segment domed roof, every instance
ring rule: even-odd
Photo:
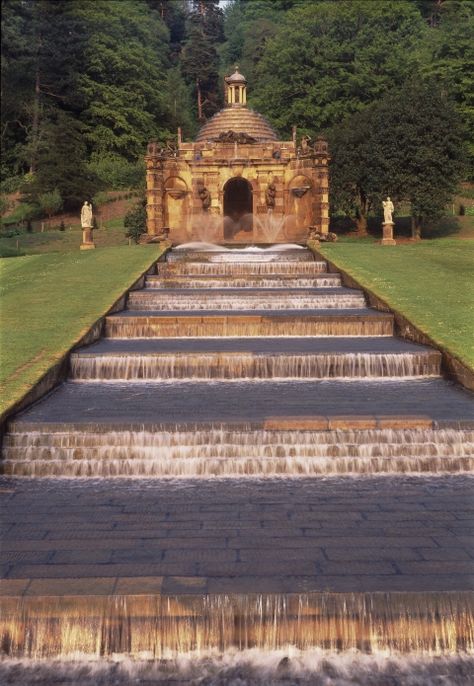
[[[252,137],[258,142],[278,141],[277,135],[263,116],[256,112],[244,106],[239,107],[231,107],[225,108],[216,113],[210,120],[206,122],[200,130],[195,141],[201,142],[217,140],[221,134],[231,131],[238,133],[244,133]]]
[[[235,72],[230,76],[225,78],[226,83],[247,83],[247,81],[244,75],[239,72],[239,68],[237,65],[235,68]]]

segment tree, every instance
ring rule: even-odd
[[[413,237],[419,237],[428,223],[440,217],[455,191],[465,169],[464,129],[454,106],[432,81],[425,82],[409,82],[399,89],[385,96],[380,102],[353,116],[340,127],[336,127],[329,136],[332,146],[331,180],[334,197],[340,207],[359,220],[358,227],[364,229],[369,209],[379,208],[382,195],[390,194],[392,198],[409,201],[412,207]]]
[[[118,155],[130,161],[142,155],[146,142],[153,137],[162,138],[168,136],[170,115],[165,97],[166,71],[168,64],[169,36],[167,29],[157,13],[138,0],[127,0],[123,2],[110,2],[106,0],[96,0],[92,3],[74,2],[74,14],[82,23],[88,39],[84,52],[84,69],[78,77],[78,87],[85,104],[80,118],[85,124],[85,135],[88,145],[98,155]]]
[[[416,8],[408,3],[391,0],[376,2],[369,0],[340,0],[336,2],[327,1],[295,8],[288,13],[275,37],[268,40],[262,59],[257,70],[257,82],[252,102],[281,131],[289,132],[292,124],[298,123],[304,132],[312,135],[340,121],[349,114],[358,111],[383,96],[385,92],[402,83],[416,70],[416,62],[411,53],[428,28]]]
[[[445,92],[451,96],[464,123],[466,131],[466,141],[470,158],[469,170],[470,177],[474,179],[474,3],[455,0],[434,1],[436,19],[420,48],[420,68],[423,75],[432,78]]]
[[[62,205],[62,199],[59,191],[56,187],[53,191],[40,194],[38,197],[38,202],[40,209],[48,215],[48,219],[50,220],[53,214],[57,213],[61,209]]]
[[[22,189],[27,202],[38,204],[40,195],[58,190],[64,202],[65,210],[76,210],[81,206],[85,198],[91,197],[98,189],[99,181],[91,172],[85,163],[86,153],[86,146],[83,126],[70,115],[60,110],[50,113],[42,126],[37,155],[38,164],[36,172],[28,176]]]
[[[222,95],[219,88],[219,58],[215,45],[224,40],[223,27],[223,14],[218,5],[218,0],[192,0],[192,9],[187,21],[187,37],[181,56],[181,68],[185,81],[192,87],[196,102],[198,119],[202,120],[214,114],[219,108],[222,102]]]
[[[355,222],[358,233],[362,235],[367,234],[367,221],[369,213],[383,193],[385,180],[382,170],[384,166],[378,140],[379,132],[374,130],[374,115],[373,108],[368,108],[362,112],[354,114],[328,133],[331,155],[330,175],[332,212],[342,211]]]
[[[141,235],[146,233],[146,223],[147,219],[146,208],[146,198],[144,198],[128,211],[124,219],[124,225],[126,229],[125,236],[132,239],[136,243],[138,243]]]

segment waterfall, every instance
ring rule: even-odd
[[[216,275],[229,276],[236,276],[281,275],[295,277],[319,274],[327,271],[327,265],[324,261],[298,262],[286,262],[282,261],[272,262],[243,262],[233,263],[189,262],[169,262],[158,267],[159,276],[170,277],[177,275],[202,276],[212,276]]]
[[[242,650],[253,648],[269,651],[291,647],[302,650],[319,648],[335,652],[354,649],[373,654],[380,651],[438,655],[474,650],[473,599],[470,593],[335,593],[166,596],[162,595],[55,597],[28,597],[10,600],[4,609],[0,626],[1,644],[5,653],[13,657],[49,658],[79,655],[93,657],[120,654],[161,659],[192,651],[215,650],[221,652],[235,648]]]
[[[316,277],[293,277],[278,275],[245,277],[241,276],[217,276],[213,277],[199,276],[178,276],[171,277],[152,276],[148,277],[145,285],[146,289],[173,289],[177,288],[184,289],[192,289],[201,288],[205,289],[250,288],[276,288],[280,289],[311,288],[333,288],[341,286],[341,277],[337,275],[327,275]]]
[[[268,316],[249,315],[229,316],[198,316],[192,317],[184,316],[110,316],[106,318],[105,336],[116,338],[191,337],[269,337],[287,337],[290,331],[292,336],[356,336],[360,337],[389,336],[393,335],[393,321],[391,317],[383,314],[377,316],[363,317],[342,315],[320,316],[303,315],[297,318],[290,316],[273,316],[270,312]]]
[[[407,353],[283,354],[273,355],[230,352],[226,353],[210,353],[144,354],[117,354],[111,355],[75,354],[71,355],[71,375],[75,380],[100,381],[109,380],[132,381],[175,380],[179,379],[194,380],[290,379],[333,378],[375,378],[386,377],[409,378],[428,375],[439,375],[440,358],[437,354],[421,353]]]
[[[353,475],[387,473],[427,473],[441,474],[470,471],[474,466],[474,431],[443,429],[393,429],[312,431],[292,430],[231,430],[223,426],[189,431],[164,429],[123,431],[105,430],[100,427],[57,431],[48,430],[46,425],[39,431],[21,430],[21,423],[17,430],[13,429],[6,438],[4,450],[4,473],[18,476],[111,477],[115,476],[208,478],[212,476],[239,477],[281,476],[292,477]]]
[[[364,308],[366,304],[362,293],[355,291],[344,291],[330,294],[307,291],[302,292],[287,290],[283,293],[265,290],[248,292],[243,289],[239,291],[209,292],[205,290],[197,292],[182,292],[178,290],[165,292],[160,290],[147,289],[130,293],[128,300],[128,310],[157,311],[164,310],[168,311],[223,310],[257,310],[332,309],[336,308],[349,309]]]

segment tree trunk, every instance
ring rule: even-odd
[[[357,229],[356,230],[358,234],[363,235],[367,235],[367,217],[363,214],[359,213],[357,217],[356,218],[356,225]]]
[[[202,96],[200,86],[200,80],[198,79],[196,80],[197,92],[197,96],[198,116],[198,120],[202,120],[203,118],[202,105]]]
[[[367,197],[363,190],[361,188],[358,192],[359,196],[358,205],[356,211],[356,218],[355,220],[357,233],[361,236],[367,235],[367,217],[369,209],[369,202]]]
[[[35,88],[33,107],[32,131],[30,164],[29,172],[32,174],[36,171],[36,159],[38,143],[39,125],[40,97],[40,78],[39,65],[36,69]]]
[[[420,240],[421,238],[421,223],[420,218],[414,215],[412,215],[411,219],[411,223],[412,239],[415,240]]]

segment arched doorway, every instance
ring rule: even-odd
[[[229,180],[224,187],[224,238],[227,240],[242,239],[246,238],[245,234],[251,234],[253,229],[253,197],[251,184],[245,179],[241,177],[237,177]]]

